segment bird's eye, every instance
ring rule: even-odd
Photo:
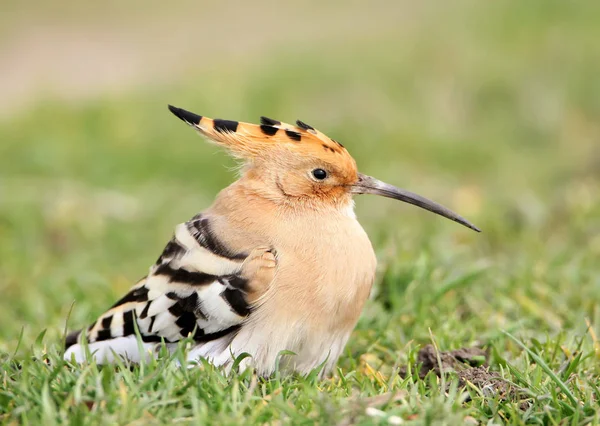
[[[325,170],[318,168],[316,170],[315,168],[312,172],[313,177],[318,180],[323,180],[327,177],[327,173]]]

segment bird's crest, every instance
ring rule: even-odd
[[[175,115],[210,140],[225,147],[235,155],[247,159],[269,154],[275,148],[281,148],[309,156],[318,158],[331,163],[342,165],[346,164],[353,169],[356,167],[354,161],[342,144],[324,134],[313,127],[299,120],[293,125],[265,117],[260,117],[260,125],[242,122],[204,117],[176,107],[169,105],[169,110]]]

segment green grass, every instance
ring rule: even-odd
[[[594,2],[517,1],[461,3],[450,11],[428,8],[412,26],[371,33],[369,37],[348,33],[350,42],[332,41],[269,51],[254,60],[230,59],[190,70],[167,86],[145,87],[115,95],[70,103],[50,98],[0,124],[0,422],[8,424],[155,424],[175,422],[209,424],[389,424],[402,419],[405,424],[600,424],[600,177],[600,79],[598,7]],[[177,368],[168,356],[143,366],[72,366],[61,361],[62,338],[68,316],[70,330],[88,323],[113,303],[155,261],[175,226],[209,205],[218,190],[233,180],[232,161],[201,140],[165,109],[168,102],[210,116],[256,122],[260,114],[288,121],[300,118],[344,143],[364,172],[445,203],[484,229],[481,235],[406,205],[366,196],[357,200],[358,216],[374,243],[380,263],[376,287],[333,377],[319,382],[315,377],[256,379],[249,371],[229,378],[209,365],[190,370]],[[414,365],[419,348],[433,342],[441,351],[473,346],[489,348],[491,366],[514,390],[504,397],[472,386],[459,387],[455,375],[418,377]],[[396,374],[406,364],[411,370],[405,379]]]

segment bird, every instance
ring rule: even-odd
[[[241,369],[251,367],[261,376],[270,376],[276,369],[285,374],[308,374],[318,368],[320,378],[331,373],[356,325],[374,282],[377,262],[373,246],[354,213],[354,195],[373,194],[413,204],[480,232],[479,228],[447,208],[426,198],[358,172],[355,160],[341,143],[299,120],[293,125],[265,117],[256,124],[206,117],[169,105],[171,112],[209,141],[221,147],[241,162],[240,178],[218,193],[212,205],[187,221],[176,226],[173,235],[148,273],[124,296],[87,328],[67,334],[63,358],[79,364],[93,359],[100,364],[109,364],[120,358],[135,363],[158,356],[164,346],[172,353],[182,340],[191,342],[186,361],[193,366],[202,359],[229,372],[238,356],[248,354],[238,365]]]

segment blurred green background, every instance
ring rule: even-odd
[[[592,345],[585,318],[600,336],[600,25],[599,1],[524,0],[427,2],[392,1],[200,2],[104,2],[92,4],[65,0],[30,5],[12,0],[3,2],[0,33],[0,350],[12,352],[23,329],[22,350],[27,350],[41,330],[48,329],[46,344],[60,346],[65,322],[74,301],[69,328],[81,327],[112,304],[157,258],[175,226],[209,205],[216,193],[234,179],[233,161],[198,137],[165,109],[168,102],[206,116],[253,122],[263,115],[289,122],[300,118],[345,144],[363,172],[444,203],[484,229],[480,235],[402,203],[367,196],[357,199],[358,217],[372,238],[381,263],[377,287],[349,347],[356,356],[380,338],[388,343],[378,356],[392,361],[409,341],[428,342],[430,328],[443,348],[489,342],[505,327],[525,336],[565,335],[566,342],[579,336]]]

